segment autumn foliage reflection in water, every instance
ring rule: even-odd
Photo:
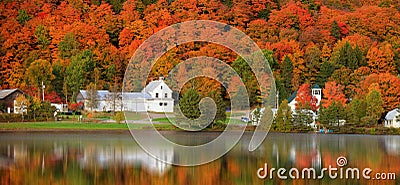
[[[326,135],[300,134],[277,134],[271,133],[260,149],[253,152],[248,152],[247,147],[251,135],[247,134],[233,150],[220,159],[204,165],[193,167],[179,167],[166,164],[156,160],[141,150],[136,144],[132,144],[131,137],[127,134],[64,134],[60,135],[48,134],[1,134],[0,155],[0,184],[197,184],[201,185],[216,184],[341,184],[345,183],[378,184],[398,184],[400,180],[352,180],[338,179],[334,180],[326,178],[319,180],[300,180],[258,179],[256,172],[265,162],[275,167],[295,168],[304,168],[311,167],[319,169],[336,164],[337,156],[346,156],[350,166],[361,168],[371,168],[375,171],[386,172],[395,172],[399,177],[400,169],[400,147],[396,144],[400,143],[400,137],[396,136]],[[178,160],[183,156],[175,156],[173,150],[164,148],[159,152],[169,160]],[[196,139],[206,139],[218,133],[207,133],[196,136]],[[187,140],[192,139],[186,134],[181,135],[179,133],[166,133]]]

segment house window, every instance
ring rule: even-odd
[[[160,102],[159,105],[162,106],[164,104]]]
[[[161,86],[161,91],[163,88],[163,86]]]
[[[165,101],[164,106],[167,106],[167,103]]]
[[[157,92],[155,96],[156,96],[157,99],[159,96],[159,94]]]
[[[167,98],[168,96],[168,94],[166,92],[164,97]]]
[[[320,90],[315,90],[314,93],[316,95],[320,95]]]

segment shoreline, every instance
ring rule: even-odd
[[[95,133],[108,134],[106,133],[115,134],[130,134],[130,130],[128,128],[124,129],[65,129],[55,128],[51,128],[49,129],[0,129],[0,134],[11,133],[61,133],[65,134],[72,133]],[[319,135],[358,135],[381,136],[400,136],[399,134],[388,134],[390,133],[382,134],[360,133],[331,133],[327,134],[316,132],[284,132],[268,131],[268,134],[296,134]],[[185,132],[190,133],[191,131],[178,130],[174,129],[158,129],[158,131],[165,132]],[[222,130],[206,130],[202,131],[196,131],[196,133],[203,132],[210,132],[214,133],[218,132],[222,133],[224,131]],[[136,130],[150,131],[150,129],[133,129]],[[251,132],[254,130],[249,130],[247,128],[244,132]]]
[[[140,123],[129,125],[126,123],[89,123],[85,122],[81,123],[73,122],[23,122],[21,123],[0,123],[0,133],[19,133],[17,132],[25,133],[49,132],[60,133],[80,133],[84,132],[97,133],[128,133],[132,130],[152,130],[153,125],[158,131],[176,131],[191,132],[182,130],[168,123],[152,124]],[[298,129],[287,132],[282,132],[271,129],[267,131],[270,133],[286,133],[291,134],[296,133],[315,134],[328,135],[332,134],[337,135],[400,135],[400,129],[382,127],[368,128],[354,128],[350,125],[346,127],[342,127],[340,130],[336,130],[332,133],[321,133],[317,131],[304,130]],[[217,128],[214,129],[208,128],[199,132],[223,132],[225,129]],[[246,132],[251,132],[255,130],[255,126],[248,125],[245,129]],[[237,131],[240,131],[239,126],[238,127]]]

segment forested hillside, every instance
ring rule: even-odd
[[[265,52],[277,81],[277,86],[283,98],[287,97],[303,84],[318,84],[324,88],[326,82],[331,82],[329,89],[341,89],[346,99],[361,99],[375,90],[379,91],[385,111],[399,106],[400,92],[400,2],[396,0],[295,0],[171,0],[109,0],[105,1],[95,0],[48,0],[16,1],[6,0],[0,2],[0,88],[19,88],[34,96],[40,96],[41,81],[46,84],[46,100],[59,101],[67,99],[72,103],[79,89],[85,89],[91,83],[96,84],[97,89],[120,89],[126,67],[130,58],[141,43],[158,30],[182,21],[207,19],[223,22],[238,28],[250,36]],[[161,58],[152,73],[153,78],[166,74],[178,63],[195,56],[209,56],[218,58],[239,69],[243,67],[236,55],[224,47],[212,44],[194,42],[178,46]],[[218,83],[208,83],[209,79],[202,79],[197,88],[222,89]],[[257,88],[249,88],[249,91],[257,91]],[[180,73],[185,73],[185,69],[180,69]],[[252,84],[250,77],[247,84]]]

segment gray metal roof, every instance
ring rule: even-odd
[[[105,99],[109,93],[109,91],[107,90],[98,90],[98,93],[99,99]],[[80,90],[80,92],[82,95],[85,100],[87,97],[87,91],[85,90]]]
[[[152,98],[149,94],[141,92],[123,92],[122,95],[125,101],[126,100],[139,98],[150,99]]]
[[[386,120],[394,120],[395,117],[396,119],[396,116],[400,114],[399,109],[397,108],[393,110],[388,112],[386,116],[385,117]]]
[[[123,92],[122,95],[124,98],[125,99],[134,99],[139,98],[150,99],[152,98],[149,94],[141,92]],[[107,98],[107,96],[111,93],[107,90],[98,90],[99,100],[103,100]],[[87,100],[87,94],[86,90],[80,90],[80,92],[85,100],[86,98]]]
[[[22,94],[22,90],[21,92],[20,90],[16,88],[17,89],[6,89],[0,90],[0,99],[4,99],[5,98],[9,95],[15,92],[16,91],[20,91]]]

